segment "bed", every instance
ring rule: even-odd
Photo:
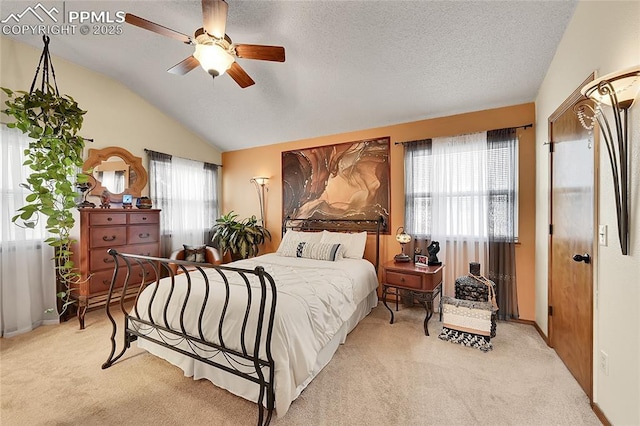
[[[108,368],[121,358],[134,340],[143,349],[181,368],[185,375],[198,379],[206,378],[216,385],[258,404],[258,424],[269,424],[274,411],[280,417],[285,415],[290,405],[330,360],[347,335],[377,304],[379,236],[384,224],[382,220],[316,220],[287,218],[283,224],[283,238],[277,252],[220,266],[120,253],[110,250],[116,264],[107,302],[107,314],[112,324],[111,351],[102,369]],[[128,305],[120,295],[133,293],[127,282],[131,272],[150,269],[137,267],[141,265],[153,267],[153,277],[143,276],[143,282],[135,291],[135,302]],[[362,258],[368,233],[375,233],[375,263]],[[110,302],[120,299],[119,307],[123,314],[122,325],[111,314]],[[122,288],[116,286],[122,279],[121,274],[126,274]],[[119,353],[116,339],[123,338]]]

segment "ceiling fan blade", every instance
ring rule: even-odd
[[[231,66],[227,71],[227,72],[241,88],[245,88],[256,83],[252,79],[237,62],[234,62]]]
[[[192,44],[192,39],[188,36],[171,29],[152,22],[134,15],[127,13],[125,16],[125,22],[156,33],[165,36],[176,39],[183,42],[187,44]]]
[[[228,11],[228,4],[223,0],[202,0],[203,26],[207,33],[219,39],[224,38],[225,34],[225,30]]]
[[[284,47],[278,46],[251,45],[249,44],[237,44],[235,48],[237,56],[241,58],[262,60],[282,62],[285,62],[285,51]]]
[[[185,59],[171,68],[167,70],[167,72],[178,75],[183,75],[189,72],[194,69],[200,65],[199,61],[193,56],[190,56]]]

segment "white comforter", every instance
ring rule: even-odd
[[[284,257],[274,254],[268,254],[256,258],[235,262],[227,266],[252,269],[260,265],[273,277],[277,287],[277,305],[272,338],[272,353],[275,363],[275,378],[276,410],[279,417],[285,414],[291,402],[312,377],[319,353],[355,311],[358,304],[370,294],[379,285],[373,264],[365,260],[344,259],[334,262]],[[225,347],[241,350],[239,337],[246,303],[246,285],[237,274],[226,273],[231,285],[231,298],[222,333]],[[220,296],[216,299],[215,290],[211,292],[203,320],[203,330],[206,340],[219,344],[217,324],[224,300],[224,288],[217,272],[210,269],[209,278]],[[203,278],[197,273],[191,273],[192,287],[184,319],[185,327],[189,333],[197,336],[197,323],[204,292]],[[172,307],[167,314],[169,325],[173,329],[180,329],[180,312],[184,299],[185,276],[180,274],[176,279],[176,289],[171,297]],[[220,380],[213,380],[216,384],[255,402],[258,400],[258,386],[245,381],[237,390],[233,383],[238,381],[223,376]],[[170,286],[161,286],[154,300],[152,313],[153,319],[163,325],[162,311]],[[191,366],[191,358],[176,359],[176,354],[164,357],[182,368],[186,375],[193,375],[199,365]],[[255,327],[248,326],[245,341],[248,351],[252,351],[255,338]],[[256,312],[259,301],[259,290],[256,279],[252,284],[253,290],[252,311]],[[139,339],[139,345],[159,355],[159,347]],[[147,306],[152,286],[141,295],[138,306]],[[145,308],[140,310],[141,317],[146,319],[147,313]],[[262,337],[266,335],[267,324],[265,320]],[[262,344],[261,358],[267,358]]]

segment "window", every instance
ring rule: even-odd
[[[512,138],[510,144],[492,132],[412,142],[405,149],[405,222],[407,231],[416,237],[430,239],[433,233],[447,237],[476,239],[485,237],[490,234],[497,238],[514,238],[517,234],[517,215],[510,219],[511,214],[517,211],[517,182],[518,172],[516,139]]]
[[[174,250],[181,249],[183,244],[198,245],[208,243],[208,234],[218,215],[218,166],[212,164],[175,157],[165,154],[149,151],[150,159],[149,173],[150,177],[150,195],[157,208],[161,209],[161,230],[162,254],[167,256]]]
[[[35,228],[21,228],[10,220],[17,214],[17,210],[25,204],[25,200],[28,190],[19,185],[26,182],[30,172],[29,166],[22,166],[25,159],[24,153],[29,147],[29,138],[17,129],[11,129],[2,124],[2,146],[0,150],[0,194],[2,201],[2,226],[0,226],[0,241],[36,240],[42,241],[46,238],[45,220],[40,220]]]
[[[28,149],[30,139],[20,131],[1,125],[0,129],[1,133],[0,154],[0,330],[0,336],[8,337],[28,331],[42,324],[57,323],[58,314],[56,310],[56,289],[53,256],[53,248],[44,243],[47,234],[45,229],[46,217],[42,216],[34,229],[16,226],[11,220],[19,208],[25,204],[25,197],[28,191],[20,186],[30,174],[30,168],[21,165],[24,161],[24,151]]]
[[[517,285],[515,265],[515,244],[517,233],[518,183],[518,148],[515,128],[413,142],[405,145],[405,227],[408,233],[415,237],[414,249],[418,248],[428,240],[440,242],[440,254],[447,266],[443,272],[445,294],[455,294],[454,284],[457,277],[467,274],[470,262],[480,262],[483,275],[496,282],[499,310],[498,319],[518,318],[517,301]]]
[[[488,206],[489,210],[488,215],[489,234],[494,236],[494,238],[512,241],[517,240],[518,234],[518,203],[519,171],[517,138],[502,140],[491,140],[491,132],[488,132],[487,166],[488,170]]]

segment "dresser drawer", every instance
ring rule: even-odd
[[[92,273],[89,282],[90,295],[99,292],[105,292],[109,290],[113,274],[113,269],[104,270]],[[143,266],[146,273],[145,279],[148,284],[156,280],[156,276],[154,268],[148,264],[144,265],[132,265],[128,288],[130,288],[142,282],[143,275]],[[127,274],[127,267],[125,266],[119,268],[115,288],[119,288],[123,287]]]
[[[90,230],[90,248],[103,247],[115,247],[127,244],[126,243],[127,231],[127,227],[92,227]]]
[[[421,276],[409,274],[399,273],[398,272],[386,271],[386,283],[390,285],[394,285],[402,287],[418,289],[422,288],[422,281]]]
[[[115,261],[113,257],[107,253],[108,248],[98,248],[90,250],[90,257],[89,262],[90,272],[100,271],[101,270],[108,269],[112,271],[115,263]],[[119,246],[116,250],[120,251]]]
[[[90,217],[90,226],[103,225],[122,225],[126,224],[127,218],[127,213],[114,213],[107,212],[103,213],[93,213]]]
[[[131,283],[141,283],[143,278],[143,268],[145,272],[144,278],[147,284],[156,281],[156,273],[154,267],[148,263],[144,263],[142,266],[138,265],[132,269],[132,274]]]
[[[127,229],[127,239],[129,244],[147,243],[156,242],[159,240],[159,228],[155,225],[130,225]]]
[[[124,247],[119,248],[118,252],[138,255],[155,257],[159,256],[159,248],[157,243],[152,243],[150,244],[142,244],[128,245]]]
[[[108,249],[102,248],[90,250],[90,257],[89,264],[91,272],[107,269],[113,269],[115,261],[113,257],[107,253]],[[159,255],[159,250],[157,242],[150,244],[140,244],[128,246],[121,246],[116,248],[119,253],[123,253],[156,257]],[[123,266],[123,261],[120,259],[120,265]]]
[[[110,287],[113,274],[113,268],[105,270],[92,273],[89,279],[89,291],[91,295],[98,292],[108,291]],[[116,288],[119,288],[123,286],[126,273],[126,269],[119,271],[116,283]]]
[[[149,212],[147,213],[129,213],[129,224],[155,224],[159,223],[159,212]]]

